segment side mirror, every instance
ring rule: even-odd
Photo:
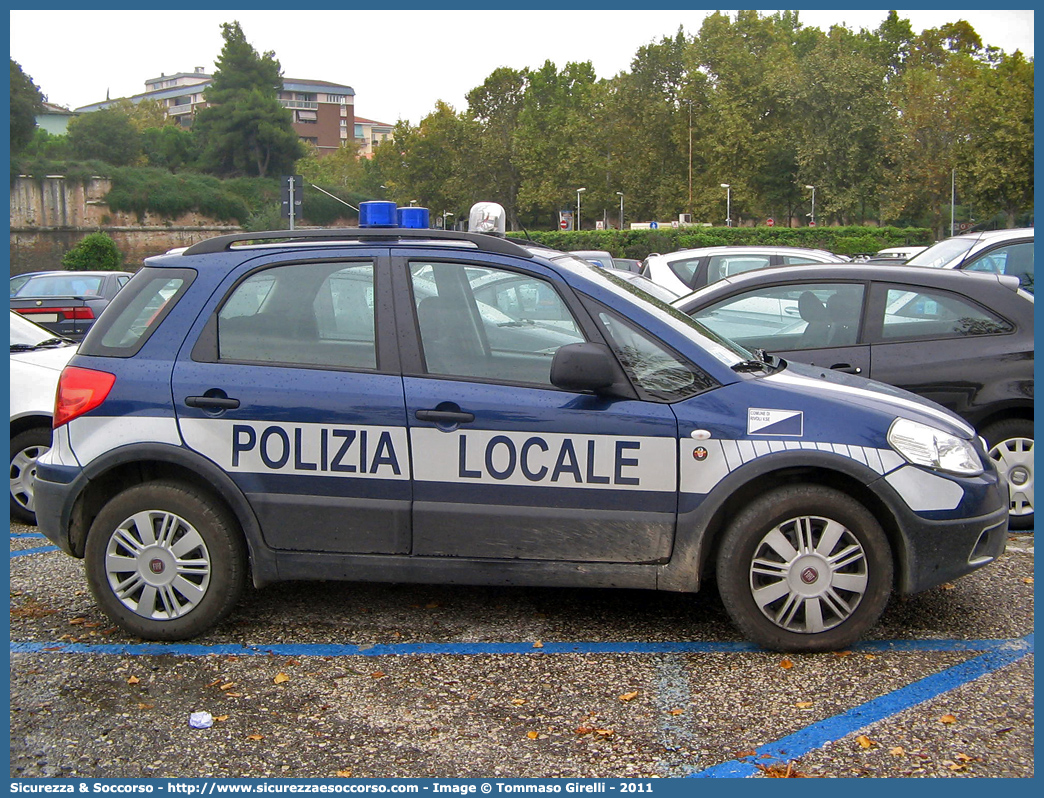
[[[575,392],[601,392],[613,386],[617,379],[617,364],[612,354],[606,345],[586,342],[564,345],[557,350],[552,361],[550,378],[553,385],[564,390]]]

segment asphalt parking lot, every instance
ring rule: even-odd
[[[236,613],[212,633],[186,644],[150,645],[116,630],[93,604],[79,562],[56,551],[33,528],[12,524],[10,570],[10,776],[101,778],[398,778],[559,777],[583,778],[832,777],[1030,777],[1034,776],[1033,534],[1013,535],[1000,561],[955,582],[893,604],[865,642],[842,653],[786,656],[756,649],[738,637],[712,588],[696,596],[629,591],[314,583],[283,584],[248,593]],[[191,728],[189,715],[205,710],[215,719],[210,729]]]

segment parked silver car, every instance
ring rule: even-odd
[[[990,272],[1017,276],[1023,289],[1032,294],[1034,281],[1034,228],[1017,228],[964,234],[943,240],[910,259],[908,265]]]
[[[729,276],[771,266],[805,263],[845,263],[849,259],[824,250],[780,246],[774,247],[719,246],[683,250],[663,255],[655,253],[648,256],[642,266],[641,275],[679,295],[683,295]]]

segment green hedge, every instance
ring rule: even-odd
[[[855,226],[833,227],[775,228],[762,226],[749,228],[706,227],[664,228],[653,230],[615,230],[530,232],[527,237],[534,241],[561,250],[604,250],[616,257],[642,259],[654,252],[663,253],[698,247],[729,245],[788,246],[823,249],[842,255],[870,254],[887,247],[907,245],[930,245],[934,240],[931,230],[924,228],[870,227]],[[509,233],[511,239],[527,239],[526,233]]]

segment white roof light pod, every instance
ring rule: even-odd
[[[493,202],[479,202],[472,206],[469,215],[469,232],[475,232],[484,233],[501,237],[505,237],[506,231],[506,212],[500,204]]]

